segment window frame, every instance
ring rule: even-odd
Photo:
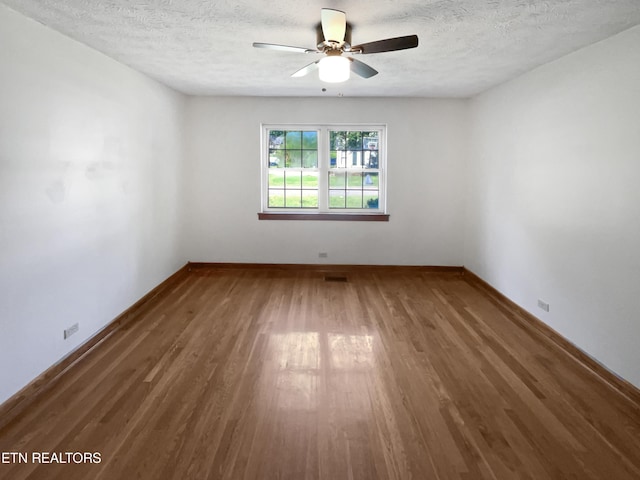
[[[372,124],[339,123],[313,124],[288,124],[262,123],[261,128],[260,145],[261,151],[261,205],[259,219],[296,219],[383,221],[387,221],[389,216],[387,212],[387,172],[386,167],[387,153],[386,149],[387,125],[378,123]],[[318,163],[317,167],[318,177],[318,207],[268,207],[270,159],[269,134],[270,130],[297,131],[318,131]],[[330,208],[329,203],[330,192],[329,179],[329,173],[336,170],[346,172],[357,172],[364,173],[368,171],[378,173],[378,208]],[[378,164],[376,169],[361,168],[340,168],[331,166],[330,131],[378,131]],[[283,167],[283,171],[297,171],[295,167]],[[304,172],[304,167],[300,166],[299,171]],[[363,187],[362,192],[367,192]]]

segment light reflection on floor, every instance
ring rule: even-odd
[[[373,335],[306,332],[293,332],[270,335],[269,343],[268,364],[263,367],[269,371],[263,378],[274,380],[275,374],[275,403],[279,410],[300,411],[313,411],[317,409],[319,401],[318,395],[330,396],[342,393],[347,393],[363,374],[371,371],[374,365],[374,339]],[[274,396],[273,385],[265,385],[265,391]]]

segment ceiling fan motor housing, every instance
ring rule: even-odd
[[[340,42],[339,40],[329,39],[325,40],[321,23],[318,23],[316,27],[317,48],[322,51],[328,48],[332,49],[337,48],[341,48],[346,51],[349,51],[352,44],[351,41],[352,26],[348,23],[346,24],[344,41]]]

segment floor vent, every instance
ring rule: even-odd
[[[345,276],[325,276],[324,279],[327,282],[347,282],[347,277]]]

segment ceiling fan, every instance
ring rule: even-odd
[[[304,67],[292,74],[292,77],[302,77],[315,70],[319,70],[319,79],[326,82],[336,83],[348,80],[351,71],[364,78],[370,78],[378,73],[374,68],[350,56],[343,56],[343,54],[367,54],[387,52],[414,48],[418,46],[418,35],[412,35],[392,38],[356,45],[351,45],[351,25],[346,22],[346,13],[338,10],[323,8],[321,12],[321,22],[316,26],[317,42],[317,49],[265,43],[254,42],[252,47],[297,53],[323,53],[324,57]]]

